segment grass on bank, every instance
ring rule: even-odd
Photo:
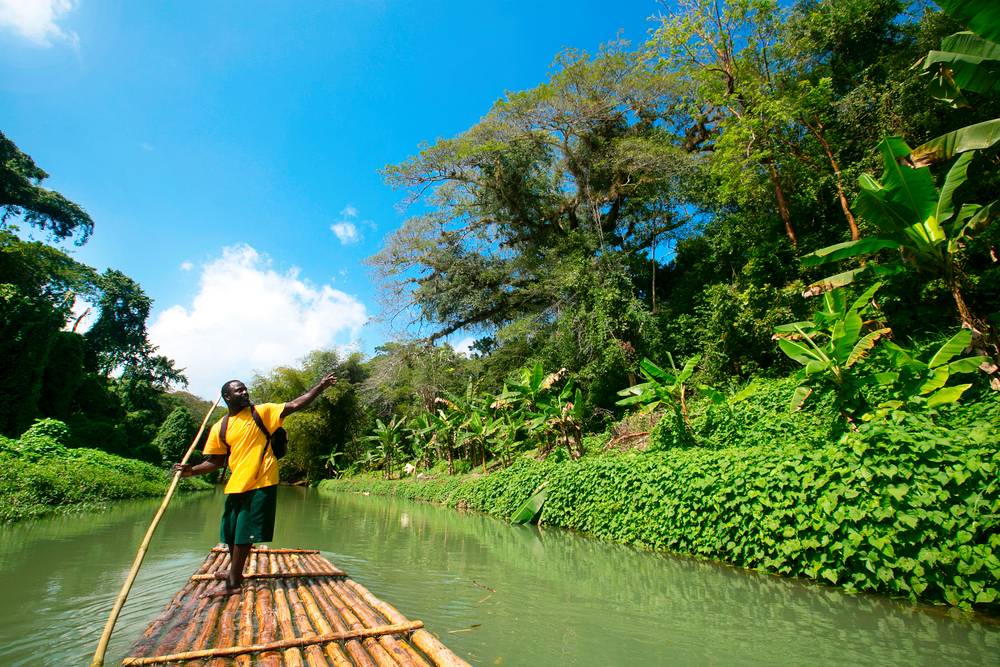
[[[521,459],[514,466],[485,475],[392,481],[364,478],[324,481],[322,488],[363,491],[472,509],[507,520],[544,480],[549,492],[540,521],[611,541],[706,558],[783,575],[805,577],[857,591],[868,591],[996,613],[1000,608],[1000,499],[998,453],[1000,438],[1000,396],[987,391],[971,403],[926,413],[900,413],[836,435],[815,413],[787,413],[788,381],[772,381],[756,400],[718,413],[706,407],[691,420],[697,446],[680,446],[669,417],[653,428],[649,451],[611,452],[558,462]]]
[[[8,523],[62,512],[98,509],[109,501],[162,496],[171,482],[167,471],[145,462],[120,457],[95,449],[65,447],[70,431],[61,421],[46,419],[38,421],[17,440],[0,437],[0,523]],[[189,478],[181,481],[181,490],[211,489],[211,485],[201,479]]]

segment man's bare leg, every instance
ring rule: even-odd
[[[250,544],[228,545],[231,557],[231,563],[229,577],[227,581],[227,589],[232,593],[239,592],[242,586],[243,578],[243,572],[245,564],[253,545]]]
[[[227,544],[230,554],[231,565],[229,573],[222,587],[218,589],[204,594],[202,597],[223,597],[236,594],[241,592],[243,577],[243,570],[247,559],[252,548],[252,544],[238,545]]]

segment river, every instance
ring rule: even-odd
[[[830,588],[693,560],[652,554],[599,542],[560,530],[512,526],[483,516],[398,500],[284,487],[280,490],[278,523],[273,546],[315,548],[357,580],[412,619],[420,619],[460,656],[479,665],[908,665],[1000,665],[1000,623],[995,620],[866,595],[852,596]],[[0,665],[86,665],[158,501],[120,503],[106,512],[67,516],[0,527]],[[208,549],[216,543],[222,496],[219,491],[176,497],[162,522],[110,643],[107,665],[117,664],[133,642],[202,561]]]

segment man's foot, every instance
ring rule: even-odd
[[[231,587],[227,581],[224,585],[217,589],[205,593],[198,597],[203,598],[222,598],[241,593],[241,587]]]

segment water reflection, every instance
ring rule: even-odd
[[[1000,628],[992,619],[949,618],[946,613],[869,596],[848,596],[836,590],[686,559],[665,557],[598,542],[563,531],[510,526],[488,518],[416,503],[283,487],[274,545],[321,549],[327,557],[411,618],[420,618],[454,650],[479,665],[1000,665]],[[0,528],[0,585],[9,604],[0,605],[0,665],[86,664],[118,590],[158,502],[124,503],[105,513],[58,518]],[[216,540],[222,496],[219,492],[179,497],[166,514],[111,642],[108,665],[119,658],[193,571]]]

